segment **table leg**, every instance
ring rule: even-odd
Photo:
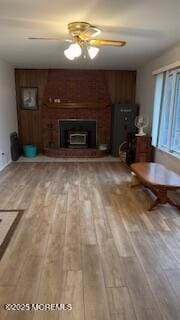
[[[167,201],[170,205],[174,206],[178,209],[180,210],[180,205],[177,204],[172,200],[168,198],[168,201]]]
[[[130,185],[131,188],[136,187],[140,185],[141,185],[141,183],[135,175],[132,175],[132,179]]]
[[[157,189],[153,187],[152,189],[151,187],[151,191],[153,191],[153,192],[157,197],[155,201],[151,204],[149,209],[147,210],[150,211],[154,208],[159,204],[163,204],[167,203],[169,199],[168,200],[167,194],[167,190],[165,190]]]
[[[159,198],[156,198],[156,199],[150,206],[148,210],[149,211],[150,211],[156,207],[160,202]]]
[[[167,190],[158,190],[152,189],[154,190],[150,189],[156,194],[157,197],[155,201],[153,202],[148,210],[149,211],[151,211],[156,205],[160,204],[164,204],[168,203],[173,206],[174,206],[178,209],[180,210],[180,205],[176,204],[174,201],[169,198],[167,194]]]

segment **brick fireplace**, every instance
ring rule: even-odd
[[[50,104],[43,105],[43,140],[44,154],[49,156],[72,157],[98,157],[106,155],[110,150],[111,121],[111,105],[107,105],[103,103],[83,103],[71,104],[66,103],[58,105]],[[87,132],[87,141],[86,146],[82,146],[70,147],[67,142],[68,136],[67,138],[68,132]],[[107,145],[107,150],[100,150],[99,146],[103,144]]]
[[[70,157],[98,157],[108,153],[110,149],[111,123],[111,107],[110,98],[105,75],[102,71],[69,70],[49,70],[48,75],[47,82],[44,93],[42,112],[42,127],[43,149],[44,154],[51,156]],[[77,140],[79,135],[80,143],[75,145],[69,144],[70,136],[72,134],[76,134],[72,137]],[[100,145],[107,145],[107,150],[105,151],[100,150]],[[83,135],[86,136],[86,143],[82,144]]]

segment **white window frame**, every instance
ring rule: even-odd
[[[178,77],[177,76],[179,75],[179,80],[180,78],[180,68],[178,69],[177,70],[175,74],[176,82],[175,90],[174,101],[173,117],[172,122],[173,120],[172,124],[172,128],[174,129],[171,136],[171,145],[173,149],[174,145],[174,143],[173,139],[174,141],[175,132],[176,118],[175,120],[176,107],[175,102],[176,104],[176,95],[178,82],[177,79]],[[175,154],[177,153],[180,157],[180,152],[177,152],[173,150],[171,151],[174,152]],[[180,104],[179,107],[180,109]],[[177,108],[178,110],[178,105]]]
[[[163,98],[164,84],[164,73],[161,73],[157,75],[156,74],[156,78],[154,92],[154,108],[153,113],[152,132],[152,145],[155,147],[157,147],[158,143],[158,137],[160,122],[161,107]]]
[[[163,84],[161,88],[161,93],[158,93],[161,96],[157,104],[156,97],[158,96],[156,91],[158,86],[156,85],[155,84],[154,106],[153,124],[152,129],[152,138],[153,144],[156,148],[166,152],[178,158],[180,158],[180,153],[172,150],[173,138],[174,117],[175,107],[176,86],[176,82],[177,74],[180,73],[180,68],[175,69],[167,71],[162,73],[158,75],[156,75],[157,77],[161,75],[163,78]],[[173,76],[172,83],[172,92],[169,111],[168,135],[167,144],[168,145],[164,146],[161,143],[161,135],[160,133],[162,129],[162,124],[163,104],[166,98],[167,86],[168,82],[168,78],[171,74]],[[155,120],[156,117],[158,117],[158,121],[157,119]],[[157,80],[158,82],[158,77]]]

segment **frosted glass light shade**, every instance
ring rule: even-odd
[[[80,44],[74,43],[76,44],[71,44],[69,48],[69,50],[73,53],[74,57],[79,57],[81,55],[82,51],[80,46],[78,45]]]
[[[69,51],[69,47],[68,49],[64,50],[64,53],[67,59],[68,58],[70,60],[74,60],[74,56],[70,50]]]
[[[88,49],[87,47],[88,53],[90,58],[93,59],[95,58],[99,51],[99,48],[95,47],[89,47]]]
[[[78,43],[74,43],[70,45],[69,48],[64,51],[65,56],[70,60],[73,60],[78,57],[82,54],[82,50],[79,44]],[[90,59],[94,59],[97,55],[99,51],[99,48],[91,46],[86,47],[88,46],[85,47],[87,51],[90,58]]]
[[[82,51],[80,46],[78,45],[80,44],[74,43],[76,44],[71,44],[68,49],[65,50],[64,53],[66,57],[70,60],[74,60],[74,58],[79,57],[81,55]]]

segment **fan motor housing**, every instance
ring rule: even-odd
[[[88,30],[90,26],[90,24],[85,22],[73,22],[68,24],[68,28],[69,32],[72,36],[77,37],[82,33]]]

